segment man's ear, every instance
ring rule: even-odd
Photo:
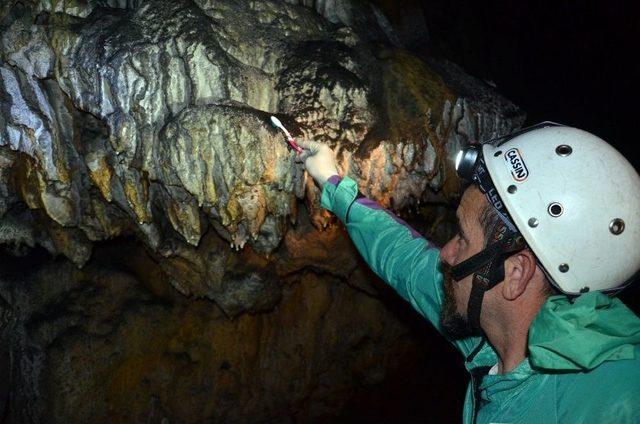
[[[524,292],[529,282],[535,273],[536,265],[536,261],[532,252],[527,248],[507,258],[504,265],[505,271],[505,275],[502,293],[504,298],[508,300],[515,300]]]

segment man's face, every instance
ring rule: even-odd
[[[473,328],[468,321],[467,312],[467,306],[472,284],[473,274],[472,274],[457,282],[451,277],[450,268],[464,261],[484,249],[484,236],[479,217],[482,210],[486,207],[488,203],[485,197],[476,186],[471,186],[464,193],[456,213],[458,222],[458,232],[443,248],[440,255],[441,267],[444,277],[445,302],[441,313],[440,322],[444,334],[452,340],[479,335],[479,331]]]

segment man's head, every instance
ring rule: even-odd
[[[489,242],[489,236],[500,221],[496,210],[490,205],[485,196],[476,186],[472,185],[464,193],[456,213],[458,224],[458,232],[441,250],[441,269],[444,275],[445,302],[441,315],[441,325],[444,333],[453,340],[481,334],[478,330],[469,323],[467,307],[472,287],[473,273],[456,282],[451,275],[451,267],[457,265],[483,250]],[[503,281],[485,293],[480,320],[481,327],[501,325],[501,320],[510,319],[523,309],[539,308],[552,291],[542,271],[537,265],[534,254],[527,248],[508,257],[504,263],[505,276]]]
[[[486,333],[489,326],[531,319],[552,290],[550,283],[564,294],[577,295],[591,291],[615,292],[630,283],[640,270],[640,177],[630,163],[611,146],[599,138],[582,130],[546,122],[482,144],[463,149],[456,158],[456,170],[462,179],[474,184],[464,192],[457,214],[461,231],[443,248],[441,255],[445,284],[446,300],[442,318],[443,329],[452,337],[471,336],[480,326]]]
[[[609,144],[592,134],[578,129],[546,122],[485,143],[463,149],[456,158],[456,170],[462,179],[477,184],[497,211],[511,234],[520,234],[553,285],[565,294],[576,296],[591,291],[616,292],[629,284],[640,269],[640,177],[632,165]],[[478,257],[468,263],[452,270],[459,281],[472,265],[478,265]],[[494,274],[488,287],[501,279],[499,272]],[[485,260],[489,251],[479,257]],[[487,272],[477,275],[487,277]]]

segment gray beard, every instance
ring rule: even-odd
[[[444,296],[444,303],[440,315],[440,325],[443,335],[450,340],[459,340],[475,336],[481,336],[482,332],[471,325],[468,319],[461,314],[457,312],[453,288],[453,285],[457,283],[451,275],[451,266],[440,260],[440,270],[443,274]]]

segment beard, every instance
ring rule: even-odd
[[[454,291],[454,284],[458,284],[451,275],[451,266],[441,260],[440,263],[440,270],[443,275],[444,287],[444,303],[440,315],[440,325],[443,335],[450,340],[459,340],[470,337],[483,335],[481,330],[477,329],[469,322],[468,318],[459,313],[457,309]]]

